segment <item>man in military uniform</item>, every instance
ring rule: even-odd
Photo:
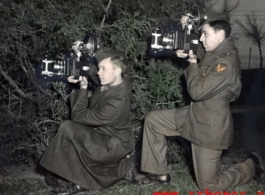
[[[220,171],[221,159],[222,152],[232,144],[233,136],[233,123],[229,103],[237,99],[240,93],[241,88],[240,63],[238,56],[238,51],[229,37],[230,36],[231,28],[228,15],[219,13],[209,15],[206,19],[202,26],[200,40],[203,48],[199,49],[196,57],[191,50],[188,55],[181,50],[177,50],[177,56],[183,58],[189,56],[189,65],[184,72],[185,77],[187,81],[187,88],[192,100],[190,105],[180,109],[176,109],[153,111],[148,114],[145,120],[143,138],[143,143],[141,165],[141,170],[150,174],[142,180],[142,184],[157,183],[167,183],[171,180],[167,170],[166,152],[167,148],[166,136],[181,136],[191,142],[193,162],[196,178],[199,189],[203,191],[207,189],[213,191],[218,191],[227,189],[247,182],[254,177],[259,178],[264,171],[259,155],[255,153],[250,154],[243,162],[223,171]]]
[[[49,171],[46,182],[56,189],[52,190],[56,194],[73,194],[80,191],[87,190],[97,190],[106,188],[112,185],[124,177],[130,168],[131,162],[127,155],[134,149],[134,137],[133,133],[129,127],[130,123],[131,83],[130,79],[124,74],[126,66],[123,62],[124,57],[124,52],[110,49],[97,53],[95,57],[98,63],[98,73],[101,85],[90,98],[90,104],[88,104],[88,93],[87,89],[88,83],[86,77],[81,77],[80,89],[71,94],[70,98],[71,104],[71,120],[64,121],[60,124],[58,132],[43,155],[40,164]],[[73,76],[69,76],[68,81],[72,83],[78,82]]]

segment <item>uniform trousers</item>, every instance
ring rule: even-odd
[[[141,170],[148,173],[163,175],[168,173],[166,156],[167,148],[167,143],[166,136],[181,136],[182,128],[188,112],[188,106],[180,109],[175,109],[152,111],[146,116],[145,121],[143,135],[143,141],[141,163]],[[194,170],[198,187],[199,189],[203,191],[207,189],[213,191],[227,190],[228,188],[237,186],[237,185],[245,183],[252,179],[255,173],[254,165],[250,159],[248,159],[225,170],[221,170],[221,157],[223,150],[212,149],[199,146],[195,144],[191,143],[192,147],[192,154]]]

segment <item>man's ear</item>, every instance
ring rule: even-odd
[[[120,67],[116,67],[115,70],[115,76],[117,76],[121,75],[121,68]]]
[[[225,38],[225,31],[223,30],[219,30],[218,33],[218,37],[220,40],[224,40]]]

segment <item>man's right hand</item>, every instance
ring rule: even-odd
[[[75,83],[79,82],[79,79],[74,79],[74,76],[68,76],[67,79],[67,81],[71,83]]]
[[[71,83],[75,83],[80,82],[79,86],[80,84],[80,89],[87,89],[88,85],[88,81],[86,77],[84,76],[79,76],[79,79],[74,79],[74,76],[69,76],[68,78],[67,76],[67,81]]]
[[[188,17],[192,15],[190,13],[186,13],[188,14],[183,15],[180,20],[180,21],[182,28],[182,29],[186,29],[184,28],[190,23],[188,22],[190,17]]]
[[[185,58],[189,55],[186,53],[184,53],[184,50],[177,50],[176,53],[177,57],[181,58]]]
[[[177,50],[176,53],[177,57],[181,58],[185,58],[189,56],[188,60],[187,61],[191,63],[197,63],[197,56],[193,54],[193,51],[191,50],[190,49],[189,54],[185,53],[184,54],[184,50]]]

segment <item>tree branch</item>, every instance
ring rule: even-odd
[[[105,10],[106,14],[104,15],[101,23],[101,27],[105,26],[104,25],[105,19],[109,8],[112,2],[112,0],[109,0],[109,2],[106,9]]]
[[[12,78],[8,76],[4,70],[3,71],[1,64],[0,66],[0,72],[3,76],[9,83],[12,87],[14,87],[17,92],[23,97],[25,98],[29,98],[27,94],[22,90],[18,87],[18,85],[14,82]]]

